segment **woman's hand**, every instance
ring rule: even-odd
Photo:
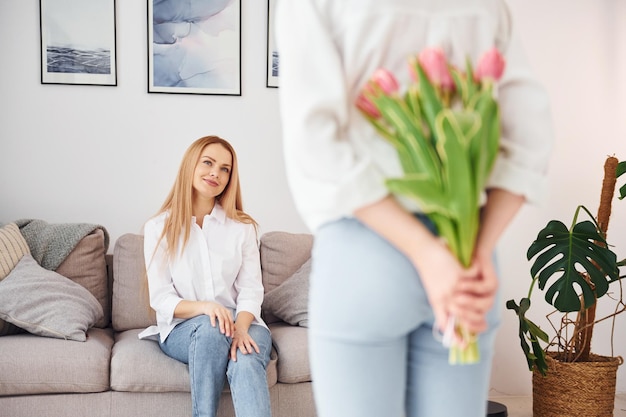
[[[357,209],[354,216],[391,243],[409,259],[419,273],[435,317],[435,326],[441,330],[445,329],[450,318],[449,310],[457,281],[469,274],[461,265],[442,240],[436,236],[423,224],[399,205],[393,197],[388,196],[383,199],[368,206]]]
[[[505,190],[495,188],[487,191],[487,201],[481,212],[481,220],[472,265],[469,269],[469,279],[460,279],[450,309],[451,313],[455,315],[460,322],[475,333],[479,333],[487,328],[486,315],[489,310],[493,306],[498,286],[498,280],[492,258],[495,247],[500,237],[519,210],[525,201],[524,197]]]
[[[201,303],[203,304],[203,309],[202,313],[209,316],[212,326],[214,327],[219,323],[220,332],[230,338],[235,332],[235,326],[232,317],[231,311],[217,302],[210,301],[206,301]]]
[[[234,325],[231,311],[217,302],[209,301],[203,301],[181,300],[177,305],[174,312],[174,317],[178,318],[187,319],[201,315],[205,315],[209,316],[212,326],[214,327],[219,323],[220,332],[229,337],[234,333]]]
[[[410,259],[418,271],[427,296],[435,317],[435,326],[441,331],[445,330],[451,317],[455,316],[457,320],[465,315],[467,306],[462,303],[455,308],[453,306],[458,293],[457,285],[462,281],[474,279],[475,272],[463,268],[456,258],[441,239],[434,239],[430,245],[423,247],[419,253],[411,254]]]
[[[487,327],[486,314],[493,304],[498,283],[491,259],[491,254],[498,238],[523,201],[523,197],[514,195],[502,190],[490,190],[487,203],[484,209],[473,262],[470,268],[464,268],[441,239],[434,235],[421,223],[396,202],[393,197],[389,196],[368,206],[359,208],[354,212],[357,218],[392,244],[409,258],[419,273],[429,301],[433,309],[436,327],[443,331],[452,317],[469,331],[476,333],[484,331]]]
[[[246,311],[242,311],[238,314],[235,326],[235,330],[232,339],[230,355],[231,360],[236,361],[237,359],[237,348],[245,355],[255,352],[260,354],[260,351],[256,343],[248,333],[250,326],[254,319],[254,315]]]
[[[479,333],[487,329],[488,325],[486,318],[488,311],[493,307],[499,283],[492,260],[491,254],[481,253],[477,253],[474,258],[472,266],[467,270],[468,274],[464,275],[457,283],[449,309],[450,313],[455,316],[459,324],[463,325],[467,329],[474,333]]]
[[[248,333],[247,329],[240,329],[236,327],[232,340],[231,346],[230,355],[231,360],[236,361],[237,359],[237,349],[244,355],[254,353],[252,352],[261,353],[256,343]]]

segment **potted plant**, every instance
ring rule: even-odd
[[[619,357],[605,357],[591,353],[591,341],[595,324],[606,319],[614,319],[617,314],[626,311],[626,307],[621,296],[621,284],[620,267],[626,265],[626,259],[619,261],[607,239],[607,231],[617,179],[626,172],[626,161],[619,162],[614,156],[606,158],[599,210],[596,219],[584,205],[577,208],[570,228],[558,220],[551,220],[539,233],[528,249],[527,260],[534,260],[530,269],[532,279],[528,295],[520,300],[518,305],[514,300],[507,301],[506,306],[517,314],[519,321],[519,334],[521,346],[533,375],[533,415],[537,417],[546,416],[613,415],[617,367],[624,361]],[[555,326],[551,313],[548,318],[555,332],[552,338],[528,318],[532,293],[535,286],[545,292],[544,300],[555,308],[561,318]],[[613,285],[620,286],[617,308],[608,317],[596,318],[597,299],[612,293],[608,290]],[[619,189],[621,199],[626,198],[626,184]],[[579,215],[585,215],[590,219],[578,221]]]

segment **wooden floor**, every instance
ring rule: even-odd
[[[508,417],[533,417],[532,408],[532,397],[497,396],[499,397],[491,397],[490,400],[500,403],[506,406],[507,408]],[[616,395],[614,417],[626,417],[626,393],[621,393]]]

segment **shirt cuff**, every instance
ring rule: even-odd
[[[529,204],[542,205],[547,200],[547,179],[545,174],[532,171],[516,165],[501,158],[496,161],[486,188],[500,188],[515,194],[524,196]]]

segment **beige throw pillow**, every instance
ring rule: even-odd
[[[0,228],[0,280],[4,279],[11,271],[23,256],[30,252],[26,241],[22,235],[18,227],[15,223],[9,223]]]
[[[15,223],[9,223],[0,228],[0,281],[6,277],[13,269],[25,254],[31,254],[26,241]],[[0,319],[0,336],[20,333],[24,333],[24,330],[12,324]]]

